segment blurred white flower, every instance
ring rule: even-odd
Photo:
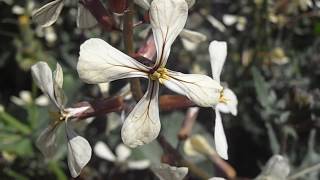
[[[225,32],[226,31],[226,27],[224,26],[222,22],[221,22],[213,16],[211,15],[207,15],[206,18],[214,28],[215,28],[221,32]]]
[[[238,16],[229,14],[225,14],[223,17],[223,22],[228,26],[230,26],[235,25],[235,26],[238,31],[242,31],[245,30],[245,29],[247,22],[246,18],[242,16]]]
[[[130,148],[129,148],[123,144],[119,144],[116,148],[115,151],[115,155],[111,150],[104,142],[100,141],[99,141],[95,144],[94,149],[94,151],[95,155],[110,162],[112,162],[119,165],[120,166],[125,169],[139,170],[148,169],[150,165],[150,161],[146,159],[142,160],[130,160],[129,158],[132,152]]]
[[[227,154],[228,147],[226,137],[225,135],[221,117],[220,112],[226,113],[230,113],[235,116],[237,115],[237,107],[238,101],[236,96],[232,90],[228,88],[224,88],[222,93],[224,98],[223,102],[217,104],[214,109],[216,117],[215,122],[215,129],[214,134],[215,144],[217,152],[222,158],[227,159],[228,159],[228,152]],[[226,59],[227,53],[227,46],[226,42],[224,42],[214,41],[210,43],[209,50],[211,62],[211,66],[213,79],[214,79],[220,83],[220,77],[224,63]]]
[[[52,25],[52,24],[56,22],[61,12],[63,7],[66,0],[55,0],[46,4],[40,8],[33,12],[33,20],[38,24],[43,27],[47,27]],[[93,16],[90,12],[90,11],[85,8],[81,3],[78,3],[77,25],[80,28],[90,28],[96,25],[97,23],[96,19]]]
[[[24,106],[29,105],[33,103],[33,98],[32,100],[31,92],[29,91],[24,90],[19,92],[19,97],[15,96],[11,96],[10,99],[13,103],[19,106]],[[47,96],[43,95],[42,95],[38,97],[34,100],[34,103],[39,106],[47,106],[49,104],[49,100]]]
[[[144,65],[113,47],[101,39],[90,39],[81,45],[80,50],[80,55],[77,67],[78,74],[83,81],[94,84],[103,83],[125,78],[140,77],[146,78],[149,80],[147,92],[145,94],[128,116],[123,124],[121,134],[123,142],[127,145],[133,148],[150,142],[158,136],[161,126],[159,116],[158,99],[159,83],[178,93],[186,96],[196,104],[205,107],[212,107],[221,101],[222,97],[222,87],[218,82],[207,76],[196,74],[185,74],[169,70],[165,68],[170,52],[171,46],[176,38],[182,30],[186,22],[188,11],[187,3],[183,0],[155,0],[151,2],[150,13],[150,20],[153,32],[157,53],[156,61],[153,67],[148,67]]]
[[[188,168],[186,167],[179,167],[171,166],[167,164],[162,164],[158,167],[153,167],[151,168],[155,175],[161,180],[183,180],[185,176],[186,176],[188,172]]]
[[[26,7],[23,7],[18,5],[14,5],[12,8],[12,13],[18,15],[24,15],[28,14],[32,12],[35,6],[34,2],[32,1],[27,1]]]
[[[82,169],[89,161],[91,157],[91,149],[90,145],[87,140],[80,136],[68,125],[68,121],[73,118],[78,114],[86,110],[89,107],[71,108],[65,108],[64,106],[63,89],[62,91],[63,79],[63,72],[61,66],[57,63],[56,69],[53,74],[46,62],[39,62],[31,67],[32,75],[36,83],[43,93],[47,95],[55,106],[55,107],[59,112],[59,117],[40,134],[37,140],[36,145],[47,158],[51,158],[56,151],[57,146],[56,141],[56,135],[57,127],[63,122],[65,122],[65,131],[67,140],[68,150],[68,164],[70,172],[73,177],[77,177],[80,173]]]

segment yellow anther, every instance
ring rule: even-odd
[[[219,102],[219,103],[223,103],[227,104],[227,101],[229,101],[224,95],[224,89],[222,89],[220,93]]]
[[[160,68],[152,74],[149,74],[149,78],[152,80],[158,80],[159,82],[159,83],[163,84],[165,80],[168,80],[169,79],[168,72],[166,68]]]

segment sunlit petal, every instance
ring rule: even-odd
[[[101,158],[111,162],[115,162],[116,161],[116,157],[115,156],[108,146],[103,142],[102,141],[98,141],[94,147],[94,151],[95,155]]]
[[[149,167],[150,167],[151,162],[149,161],[151,160],[137,160],[135,161],[129,161],[128,164],[127,163],[129,169],[137,170],[141,170],[146,169]]]
[[[52,25],[52,24],[56,22],[60,14],[64,4],[64,0],[55,0],[43,6],[39,9],[34,12],[32,17],[35,22],[43,27],[47,27]]]
[[[79,3],[78,6],[77,22],[77,26],[80,28],[90,28],[96,25],[97,24],[97,20],[95,18],[88,9],[86,9],[83,5]]]
[[[186,176],[188,172],[188,168],[186,167],[178,167],[172,166],[165,164],[161,164],[160,167],[152,167],[152,170],[160,180],[181,180]]]
[[[223,66],[226,59],[227,53],[227,46],[226,42],[213,41],[210,43],[209,50],[211,61],[212,74],[213,78],[219,82],[220,82],[220,75],[222,71]]]
[[[170,51],[171,46],[176,38],[180,33],[185,25],[188,13],[188,6],[185,0],[153,0],[151,4],[150,13],[150,20],[152,28],[156,46],[157,52],[157,58],[155,66],[158,67],[164,67],[167,61]]]
[[[43,130],[39,136],[36,141],[36,145],[45,157],[51,159],[55,154],[57,150],[56,135],[56,134],[58,127],[56,126],[50,126]]]
[[[39,62],[34,65],[31,68],[32,75],[34,80],[38,86],[42,91],[44,93],[48,96],[55,105],[56,107],[60,109],[62,108],[62,104],[59,104],[55,97],[53,81],[52,72],[47,63],[43,62]]]
[[[92,38],[83,43],[80,48],[80,55],[79,60],[77,66],[77,70],[80,77],[85,82],[94,84],[108,82],[119,79],[134,77],[143,77],[147,78],[147,74],[148,68],[142,64],[118,50],[102,40],[97,38]]]
[[[154,140],[158,135],[160,131],[161,126],[159,117],[158,96],[159,85],[157,81],[153,81],[149,80],[149,84],[147,92],[145,94],[125,120],[121,132],[122,139],[125,144],[133,148],[141,145],[146,144]]]
[[[53,73],[53,81],[54,79],[53,83],[55,96],[56,100],[58,103],[59,104],[64,105],[64,93],[62,89],[63,83],[63,72],[62,68],[58,62],[56,65],[56,69]]]
[[[214,108],[221,112],[226,113],[230,113],[235,116],[237,115],[237,109],[238,101],[236,96],[232,90],[227,88],[226,87],[223,91],[223,96],[225,97],[226,101],[225,103],[220,103]]]
[[[215,120],[214,137],[215,143],[215,147],[217,152],[222,158],[227,159],[228,159],[228,155],[227,150],[228,152],[228,147],[226,138],[222,122],[222,119],[219,110],[215,109],[215,116],[216,116]]]
[[[81,171],[86,164],[88,163],[91,158],[92,150],[90,145],[86,139],[80,136],[70,127],[69,127],[67,121],[66,123],[66,131],[68,143],[68,166],[72,177],[74,178],[80,175]]]
[[[211,107],[215,105],[219,102],[220,93],[222,90],[222,86],[216,81],[209,77],[205,75],[195,74],[185,74],[177,72],[172,71],[168,71],[168,73],[169,79],[164,81],[164,85],[170,89],[178,93],[186,96],[195,103],[200,106],[205,107]]]
[[[120,144],[116,147],[115,151],[118,161],[122,162],[128,159],[131,154],[131,149],[124,145],[125,144]]]

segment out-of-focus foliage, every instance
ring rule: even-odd
[[[222,40],[228,42],[228,56],[222,73],[223,79],[237,95],[239,102],[237,116],[223,115],[225,129],[229,146],[229,162],[235,169],[239,177],[253,178],[258,176],[267,160],[274,154],[280,154],[286,157],[291,168],[289,179],[302,179],[315,180],[319,179],[320,147],[319,140],[320,114],[320,0],[241,0],[237,1],[227,0],[198,0],[190,10],[186,28],[204,33],[208,39],[193,50],[186,50],[183,43],[177,39],[172,48],[168,63],[169,67],[178,71],[210,74],[208,46],[211,40]],[[31,77],[30,66],[39,61],[46,61],[53,68],[57,60],[63,67],[65,77],[64,88],[71,105],[81,100],[97,99],[102,97],[98,86],[88,85],[80,81],[75,69],[79,51],[80,44],[89,37],[100,37],[119,49],[123,51],[122,34],[115,32],[104,32],[98,27],[88,30],[77,29],[75,20],[77,1],[67,1],[58,22],[48,28],[41,28],[32,23],[31,16],[33,10],[44,3],[32,0],[0,0],[0,104],[0,179],[68,179],[69,175],[66,160],[65,138],[60,137],[59,151],[54,160],[49,161],[44,158],[34,143],[41,130],[50,122],[50,112],[45,99],[39,100],[41,93],[36,87]],[[104,141],[113,151],[121,143],[120,132],[121,114],[112,113],[105,116],[96,117],[91,123],[84,121],[77,124],[77,130],[83,134],[93,147],[98,141]],[[103,160],[94,155],[92,159],[81,175],[80,179],[156,179],[150,169],[134,171],[119,164]],[[185,110],[171,112],[161,112],[162,135],[188,159],[212,176],[216,176],[219,171],[215,169],[210,160],[205,157],[191,157],[183,153],[183,142],[176,138],[184,118]],[[214,115],[211,109],[201,109],[192,133],[203,135],[213,145],[213,133]],[[154,164],[159,164],[163,151],[159,143],[155,142],[133,150],[129,159],[134,160],[148,159]],[[148,25],[140,25],[134,29],[135,48],[138,49],[142,42],[141,33]],[[110,95],[114,94],[126,83],[125,79],[111,84]],[[135,21],[143,20],[144,10],[136,5]],[[162,88],[159,94],[167,94],[171,93],[168,89]],[[29,92],[27,96],[18,94],[25,90]],[[189,175],[189,179],[197,179],[197,176]],[[144,90],[146,84],[143,80]]]

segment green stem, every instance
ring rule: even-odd
[[[26,135],[29,134],[30,134],[31,130],[29,127],[22,123],[17,119],[9,114],[3,111],[4,112],[0,112],[0,119],[6,123],[12,126],[13,127],[14,127],[22,133]]]

